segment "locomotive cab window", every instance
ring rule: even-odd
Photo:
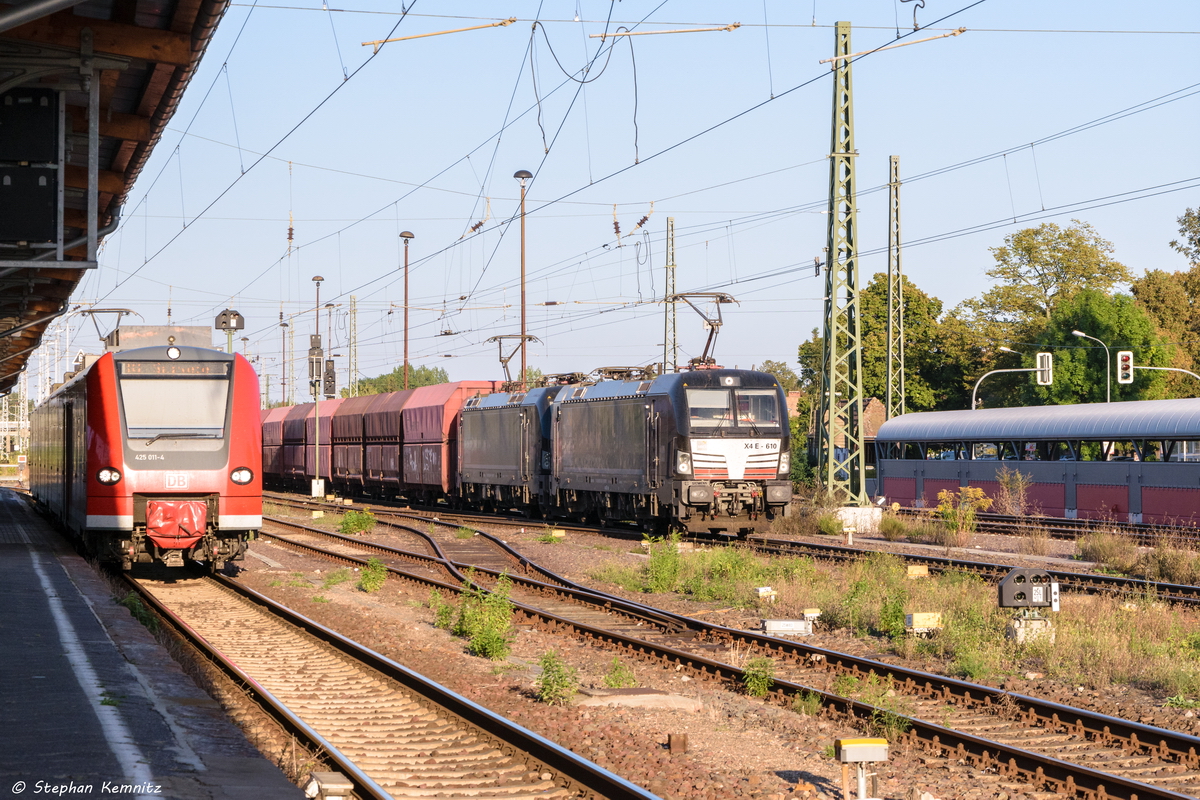
[[[120,362],[120,388],[127,435],[132,439],[220,439],[224,437],[230,389],[229,362]]]
[[[689,412],[689,418],[692,429],[711,429],[736,427],[754,430],[780,427],[779,406],[775,390],[771,389],[687,389],[686,393]]]

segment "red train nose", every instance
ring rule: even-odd
[[[190,548],[202,538],[206,525],[206,505],[204,501],[193,500],[185,501],[158,501],[152,500],[147,502],[147,534],[154,544],[163,549],[177,549]]]

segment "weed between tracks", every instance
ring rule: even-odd
[[[594,580],[615,583],[630,592],[673,591],[695,600],[720,602],[775,618],[799,618],[805,609],[821,608],[820,627],[887,639],[887,649],[955,676],[981,681],[1032,671],[1096,689],[1117,682],[1188,699],[1200,697],[1200,616],[1148,597],[1064,596],[1062,611],[1054,616],[1057,640],[1019,644],[1006,638],[1005,627],[1012,615],[996,607],[994,587],[972,574],[951,572],[920,580],[908,580],[905,564],[895,556],[879,553],[842,567],[819,565],[800,557],[766,559],[736,546],[682,554],[672,540],[652,542],[650,560],[640,569],[603,563],[589,574]],[[905,614],[936,611],[942,614],[943,630],[931,640],[905,634]],[[1175,570],[1174,561],[1185,561],[1165,545],[1143,558]],[[775,604],[766,606],[756,595],[755,587],[770,586],[777,592]]]

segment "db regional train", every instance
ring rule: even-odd
[[[267,482],[306,488],[318,476],[342,492],[482,509],[512,509],[529,515],[600,522],[633,521],[652,531],[684,526],[730,527],[791,512],[790,442],[785,395],[772,375],[748,370],[704,369],[652,377],[624,371],[594,381],[577,374],[553,385],[512,392],[496,381],[464,381],[384,394],[279,408],[266,412],[263,420],[264,470]]]
[[[182,566],[185,561],[207,562],[214,571],[243,557],[249,535],[262,525],[260,400],[257,375],[244,357],[207,348],[176,345],[173,339],[161,345],[106,353],[62,384],[32,413],[31,490],[35,499],[79,541],[84,551],[101,561],[118,564],[127,571],[137,562]]]
[[[1070,405],[911,413],[890,419],[880,427],[876,440],[878,492],[889,501],[916,507],[936,507],[939,491],[973,485],[992,498],[1001,490],[997,475],[1003,469],[1021,471],[1031,482],[1025,497],[1034,511],[1050,516],[1136,523],[1200,525],[1200,398]]]

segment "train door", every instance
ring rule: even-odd
[[[62,522],[69,529],[71,525],[72,510],[74,506],[75,460],[78,456],[75,451],[75,439],[74,432],[75,424],[73,402],[63,402],[62,409],[63,419],[61,451],[62,455],[60,479],[61,483],[62,511]]]
[[[646,472],[648,489],[657,489],[661,484],[660,476],[661,460],[659,450],[659,422],[660,416],[656,408],[656,400],[651,400],[646,406],[646,445],[647,461]]]

